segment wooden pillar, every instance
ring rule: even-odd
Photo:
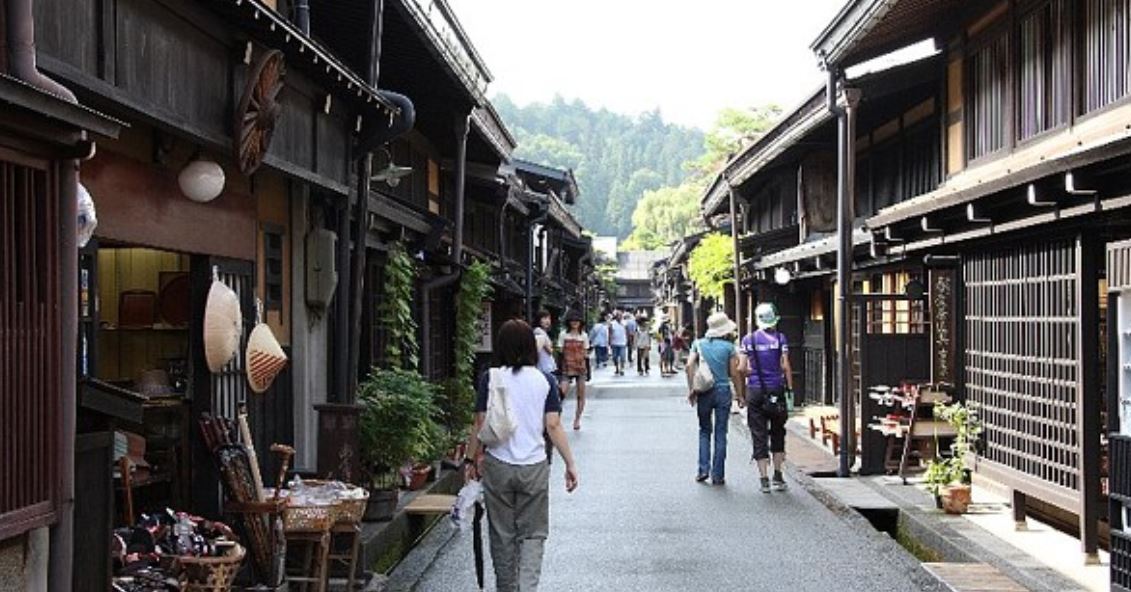
[[[1080,443],[1079,466],[1079,506],[1078,511],[1081,542],[1087,564],[1097,564],[1099,560],[1097,551],[1100,490],[1100,456],[1101,403],[1103,395],[1100,391],[1098,344],[1099,337],[1098,330],[1098,266],[1099,246],[1094,237],[1078,235],[1076,242],[1076,258],[1077,278],[1076,295],[1079,320],[1076,339],[1077,391],[1077,436]]]

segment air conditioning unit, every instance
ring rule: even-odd
[[[325,229],[317,229],[310,232],[306,237],[305,252],[305,293],[307,305],[315,309],[324,310],[330,305],[337,287],[336,250],[337,237],[335,232]]]

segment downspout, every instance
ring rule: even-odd
[[[6,61],[8,74],[71,103],[78,103],[75,95],[68,89],[40,73],[36,64],[36,51],[34,39],[34,21],[32,4],[33,0],[9,0],[5,3],[6,31],[6,43],[4,59],[0,63]]]
[[[470,113],[457,119],[455,128],[457,140],[456,175],[456,186],[452,257],[455,266],[451,272],[434,278],[424,283],[421,289],[422,305],[421,331],[422,337],[421,344],[422,372],[425,378],[431,378],[432,369],[431,356],[432,352],[430,315],[431,311],[430,295],[433,290],[453,284],[461,276],[460,267],[462,263],[466,168],[466,152],[470,118]]]
[[[722,177],[728,191],[731,225],[731,233],[734,256],[733,266],[735,297],[735,319],[739,335],[744,335],[745,318],[743,312],[743,294],[741,286],[741,253],[739,243],[739,236],[737,210],[735,193],[728,177],[724,173]]]
[[[525,318],[532,319],[534,315],[534,309],[533,304],[534,292],[535,236],[534,227],[543,223],[549,217],[549,209],[548,204],[546,208],[542,210],[530,220],[530,225],[528,229],[528,247],[525,284],[526,291],[525,312]]]
[[[295,14],[295,24],[304,35],[310,36],[310,15],[309,0],[295,0],[294,6]]]
[[[851,427],[845,431],[845,443],[841,446],[837,473],[839,477],[849,477],[855,460],[855,434],[851,426],[855,425],[855,398],[852,379],[851,314],[853,306],[852,280],[855,164],[855,117],[860,94],[857,89],[843,88],[844,106],[838,104],[837,89],[840,73],[826,62],[825,68],[828,75],[826,87],[826,106],[838,119],[838,236],[837,287],[836,312],[839,338],[837,361],[837,376],[840,395],[839,408],[842,425]]]

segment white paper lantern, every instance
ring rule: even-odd
[[[223,190],[225,183],[225,176],[222,167],[214,161],[196,159],[186,165],[178,177],[178,184],[183,194],[190,199],[199,203],[207,203],[219,196]]]
[[[93,235],[98,223],[95,207],[92,197],[83,185],[80,182],[77,186],[77,243],[79,248],[85,247]]]

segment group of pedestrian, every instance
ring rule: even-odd
[[[761,492],[784,491],[788,488],[782,472],[785,455],[785,427],[792,398],[793,382],[786,336],[777,329],[780,318],[775,307],[769,303],[761,303],[755,310],[756,330],[745,336],[736,345],[737,325],[722,312],[716,312],[707,319],[708,327],[703,337],[692,343],[687,366],[688,402],[697,409],[699,422],[699,448],[697,481],[721,485],[725,483],[728,421],[732,398],[740,408],[745,408],[753,445],[752,460],[757,464]],[[710,387],[695,384],[700,364],[706,364],[710,371]]]
[[[647,375],[654,340],[661,354],[661,373],[674,374],[680,340],[688,340],[663,317],[654,334],[646,318],[618,312],[586,332],[580,313],[568,313],[555,345],[550,335],[553,320],[549,312],[539,311],[534,329],[520,318],[504,322],[494,341],[496,371],[485,373],[478,384],[475,423],[465,461],[467,479],[481,479],[487,513],[492,560],[498,591],[534,591],[538,588],[545,542],[549,532],[549,457],[556,448],[565,464],[564,477],[567,492],[573,492],[579,484],[578,472],[561,419],[563,395],[575,384],[577,400],[573,428],[578,431],[584,407],[589,351],[595,350],[598,367],[605,366],[609,347],[617,375],[623,375],[627,354],[635,349],[638,374]],[[777,330],[778,314],[772,304],[760,304],[754,313],[758,329],[737,341],[737,326],[721,311],[708,317],[706,333],[690,345],[686,367],[691,405],[697,408],[699,423],[698,481],[724,485],[728,419],[732,399],[745,408],[763,493],[788,489],[781,471],[785,456],[784,427],[789,412],[785,402],[793,387],[786,336]],[[498,435],[499,428],[488,422],[503,423],[507,437],[486,447],[479,444],[481,429]],[[710,385],[704,387],[700,364],[709,368]],[[503,403],[492,406],[492,397],[503,397]],[[488,421],[490,407],[494,416]]]

